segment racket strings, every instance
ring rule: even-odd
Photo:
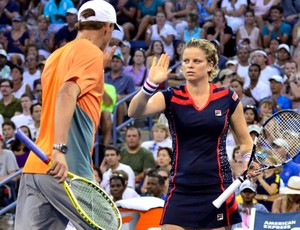
[[[113,210],[111,202],[105,193],[104,193],[95,186],[82,180],[75,178],[70,181],[69,186],[73,193],[79,205],[86,214],[88,216],[104,230],[115,230],[119,228],[119,222],[117,218],[117,214]]]
[[[261,164],[266,166],[277,165],[284,163],[290,160],[299,153],[300,149],[300,133],[299,135],[300,127],[300,117],[299,113],[286,111],[281,113],[280,113],[264,125],[262,131],[257,140],[256,154],[255,156],[257,161]]]

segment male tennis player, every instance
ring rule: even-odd
[[[24,168],[20,184],[16,215],[15,230],[50,229],[65,229],[69,219],[77,229],[93,229],[87,225],[72,205],[61,183],[66,179],[68,170],[73,173],[93,181],[93,171],[91,167],[92,160],[91,155],[94,137],[100,118],[100,107],[103,93],[104,75],[103,68],[107,65],[115,51],[115,47],[108,54],[106,49],[112,36],[112,32],[116,23],[116,13],[112,5],[103,0],[93,0],[87,2],[80,7],[78,14],[78,33],[77,38],[54,52],[47,60],[41,79],[42,83],[43,101],[40,133],[36,143],[52,159],[52,166],[49,168],[31,152]]]

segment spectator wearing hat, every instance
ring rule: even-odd
[[[55,35],[55,46],[56,48],[60,47],[68,42],[69,42],[75,39],[78,31],[76,26],[75,26],[77,22],[77,14],[78,12],[76,8],[69,8],[66,12],[66,19],[67,25],[64,26],[60,29],[58,31]]]
[[[10,74],[11,70],[9,66],[5,64],[7,64],[7,53],[5,49],[0,49],[0,76],[1,74],[0,79],[10,78]]]
[[[121,53],[116,52],[113,56],[111,61],[110,64],[111,71],[105,74],[105,83],[111,84],[115,86],[117,93],[117,100],[119,100],[125,97],[129,94],[135,91],[135,86],[134,81],[131,77],[126,75],[122,73],[123,67],[123,57]],[[118,107],[117,116],[117,125],[120,125],[123,121],[125,116],[126,104],[124,103]]]
[[[269,80],[270,82],[271,96],[263,99],[261,100],[269,100],[274,101],[276,111],[278,111],[284,109],[291,109],[293,108],[292,104],[292,100],[282,94],[282,90],[284,85],[284,78],[279,75],[273,75]]]
[[[250,58],[250,47],[246,45],[241,45],[241,44],[237,46],[237,59],[238,61],[236,70],[238,75],[244,80],[244,88],[246,88],[248,87],[250,83],[250,79],[248,73],[249,68],[250,64],[249,62]]]
[[[244,25],[242,25],[238,28],[236,36],[236,39],[237,45],[241,43],[240,42],[247,38],[250,42],[250,49],[253,50],[262,47],[262,42],[261,38],[260,29],[256,26],[255,15],[253,10],[248,9],[248,10],[245,11],[244,16],[244,21],[245,19]]]
[[[7,27],[12,25],[11,19],[15,16],[20,14],[20,6],[17,0],[1,0],[0,7],[0,31],[3,32],[7,30]]]
[[[239,189],[241,198],[241,202],[238,203],[238,207],[240,214],[242,218],[242,223],[236,224],[232,226],[232,230],[237,228],[242,229],[248,229],[250,226],[250,221],[251,209],[254,208],[259,211],[264,212],[269,212],[266,207],[262,204],[256,202],[255,198],[256,194],[256,188],[254,184],[249,180],[245,180],[241,185]]]
[[[280,71],[278,69],[267,64],[267,53],[263,50],[260,49],[258,50],[253,51],[252,56],[252,63],[258,64],[259,65],[261,69],[260,73],[259,82],[262,82],[269,86],[270,84],[269,79],[274,75],[280,75]]]
[[[275,200],[272,207],[272,213],[280,213],[295,212],[299,212],[300,210],[300,176],[293,176],[289,178],[287,187],[280,189],[280,193],[284,195],[280,197]]]
[[[48,30],[49,24],[49,17],[47,17],[43,15],[42,15],[38,17],[38,30],[30,32],[30,40],[31,44],[36,44],[38,48],[38,52],[40,56],[44,56],[45,59],[49,57],[54,48],[54,37],[56,35],[52,32]]]
[[[248,72],[250,82],[248,87],[244,88],[244,94],[248,96],[254,98],[257,103],[263,99],[263,98],[268,97],[272,94],[271,93],[269,85],[268,85],[263,82],[259,82],[259,80],[261,76],[261,69],[260,65],[254,63],[250,65]]]
[[[73,2],[70,0],[49,0],[44,7],[44,16],[49,17],[50,21],[49,30],[52,32],[57,32],[66,22],[66,12],[69,8],[73,8],[75,7]]]
[[[236,76],[236,72],[230,69],[226,68],[226,69],[221,70],[219,74],[218,78],[222,86],[225,87],[229,88],[230,87],[230,83],[233,78],[234,80],[235,74]]]
[[[252,125],[250,125],[246,128],[248,128],[248,131],[254,142],[255,137],[257,137],[258,133],[259,135],[262,128],[258,125],[254,124]]]
[[[121,41],[120,45],[119,45],[121,49],[121,53],[123,57],[124,61],[124,66],[127,66],[132,64],[131,47],[131,46],[130,42],[129,42],[125,40],[126,41]]]
[[[263,40],[263,46],[265,47],[269,47],[270,41],[273,38],[279,38],[283,44],[288,44],[292,34],[292,26],[287,23],[283,21],[283,10],[282,6],[278,5],[275,5],[270,8],[270,18],[272,22],[267,21],[263,28],[262,32]]]
[[[4,44],[6,48],[9,57],[10,56],[14,54],[18,54],[24,61],[25,48],[29,43],[29,33],[26,28],[23,27],[23,18],[20,16],[14,16],[12,19],[12,29],[9,31],[5,32],[4,36],[8,37],[7,38],[7,43]]]
[[[291,58],[291,55],[289,46],[286,44],[280,44],[278,47],[277,55],[276,55],[277,57],[274,64],[275,67],[278,68],[282,76],[284,75],[284,71],[285,65]]]

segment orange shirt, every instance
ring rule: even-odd
[[[43,102],[41,116],[41,122],[40,133],[36,143],[51,159],[51,155],[54,142],[54,123],[56,98],[59,90],[64,82],[72,80],[80,87],[81,92],[77,99],[77,103],[74,115],[69,132],[68,142],[69,150],[67,157],[67,161],[70,171],[76,173],[76,170],[85,170],[86,164],[91,162],[91,156],[93,145],[94,136],[100,119],[100,107],[102,100],[104,79],[103,62],[103,53],[99,48],[86,39],[76,39],[57,50],[48,58],[41,78],[42,82]],[[36,155],[31,152],[23,170],[24,173],[39,173],[44,174],[48,168]]]

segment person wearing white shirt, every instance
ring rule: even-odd
[[[29,85],[32,91],[34,89],[33,85],[34,81],[40,78],[41,74],[40,70],[37,68],[38,64],[37,61],[37,57],[36,57],[32,55],[28,55],[26,59],[26,63],[27,69],[23,74],[23,83]]]
[[[103,178],[100,184],[100,186],[106,190],[108,193],[109,191],[109,181],[114,171],[119,170],[123,170],[128,176],[128,182],[127,186],[133,189],[135,189],[135,175],[131,167],[125,164],[119,162],[120,160],[120,150],[112,146],[107,146],[104,151],[104,158],[101,164],[100,168],[103,174]]]
[[[31,115],[30,108],[32,104],[32,101],[28,94],[23,94],[21,97],[21,99],[22,113],[14,116],[11,119],[11,121],[15,123],[16,128],[20,128],[19,127],[24,125],[27,126],[31,125],[34,123],[32,118]]]

